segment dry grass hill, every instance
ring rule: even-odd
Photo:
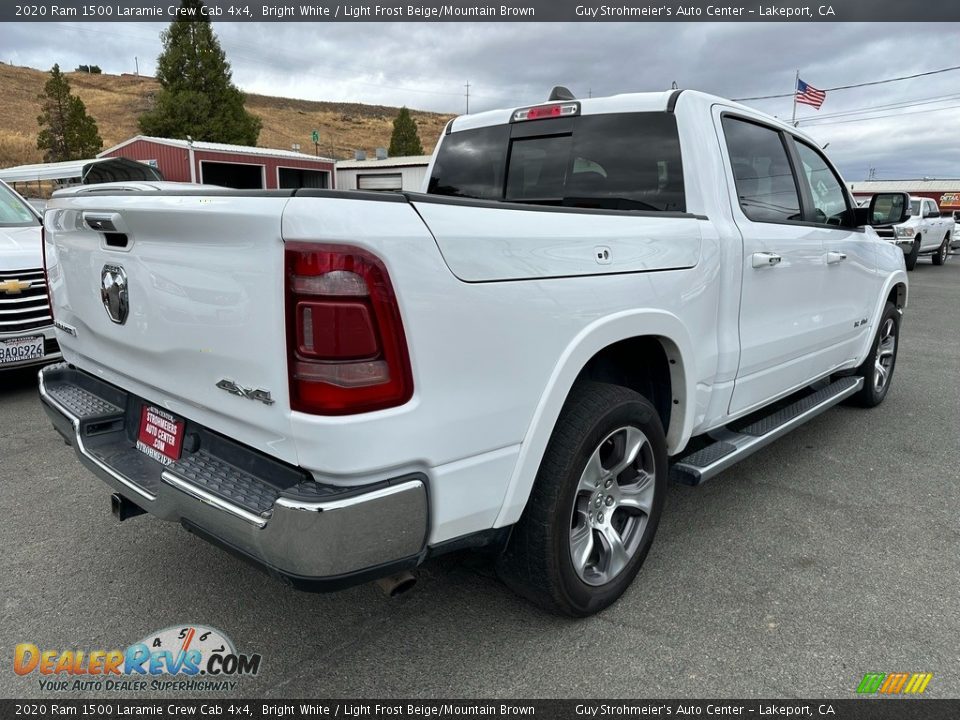
[[[302,151],[312,153],[314,149],[310,140],[312,129],[318,129],[320,134],[320,154],[340,159],[352,157],[354,149],[365,149],[371,156],[374,147],[388,147],[392,129],[392,122],[399,108],[349,103],[320,102],[254,95],[247,95],[246,107],[264,121],[258,143],[262,147],[289,149],[292,143],[300,143]],[[106,148],[138,134],[137,117],[149,107],[158,85],[153,78],[124,75],[94,75],[72,72],[67,74],[72,91],[84,101],[88,111],[96,120]],[[0,63],[0,168],[43,161],[41,152],[36,149],[37,117],[40,112],[39,96],[48,77],[48,72]],[[451,116],[411,110],[425,151],[430,153],[445,124]]]

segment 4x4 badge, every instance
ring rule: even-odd
[[[224,390],[232,394],[250,399],[259,401],[267,405],[271,405],[275,402],[271,396],[271,392],[267,390],[261,389],[248,388],[240,385],[229,379],[223,379],[216,383],[216,387]]]

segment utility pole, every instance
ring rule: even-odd
[[[465,84],[466,92],[466,110],[465,114],[469,114],[469,109],[470,87],[470,83],[469,81]]]
[[[136,72],[136,76],[139,77],[139,71],[138,58],[139,57],[135,56],[135,62]]]
[[[592,98],[592,88],[589,88],[588,91],[588,98]]]

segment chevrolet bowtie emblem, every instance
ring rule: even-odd
[[[20,294],[24,290],[31,288],[31,281],[21,281],[17,279],[5,280],[7,281],[0,282],[0,292],[10,295]]]

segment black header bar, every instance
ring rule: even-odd
[[[915,22],[960,22],[960,3],[917,0],[708,0],[607,0],[455,0],[449,3],[442,0],[315,0],[289,1],[206,0],[205,17],[217,22],[567,22]],[[63,22],[169,22],[179,17],[180,0],[123,0],[111,3],[92,0],[36,0],[32,2],[10,2],[0,2],[0,21]]]

